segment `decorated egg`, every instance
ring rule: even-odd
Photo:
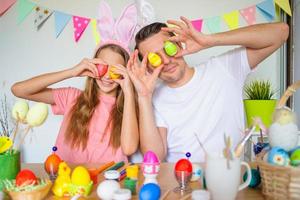
[[[73,184],[78,185],[89,185],[91,181],[90,176],[88,171],[85,167],[81,166],[77,166],[73,171],[71,176],[71,180]]]
[[[60,157],[55,153],[57,151],[57,147],[53,147],[53,149],[52,147],[53,153],[47,157],[46,162],[45,160],[44,165],[45,171],[49,174],[56,174],[58,170],[59,165],[62,161]]]
[[[192,163],[187,159],[180,159],[180,160],[176,162],[175,167],[175,171],[183,171],[190,172],[190,174],[193,170]]]
[[[13,144],[12,140],[8,137],[4,136],[1,136],[0,139],[0,153],[2,153],[6,151],[11,148],[12,144]]]
[[[154,67],[156,67],[160,66],[162,62],[161,58],[158,54],[154,53],[153,54],[152,52],[148,54],[148,60],[150,64]]]
[[[165,41],[164,44],[164,49],[166,53],[168,56],[172,56],[176,55],[177,51],[177,47],[174,43],[169,41]]]
[[[143,186],[140,191],[139,194],[139,199],[142,200],[158,200],[160,198],[161,192],[159,185],[153,183],[149,183],[144,185]]]
[[[144,155],[144,157],[142,165],[142,172],[145,174],[158,174],[160,167],[160,162],[158,158],[155,153],[151,151],[147,151]]]
[[[48,115],[48,108],[46,104],[44,103],[37,103],[31,108],[29,110],[26,117],[26,122],[27,120],[28,125],[33,126],[31,127],[39,126],[44,123]]]
[[[13,118],[17,120],[24,121],[26,117],[27,113],[29,109],[29,107],[27,101],[26,101],[22,99],[20,100],[18,100],[14,105],[12,110],[12,114]]]
[[[289,163],[289,156],[287,152],[283,149],[279,147],[273,147],[268,154],[268,163],[275,165],[282,166],[287,166]]]
[[[151,151],[148,151],[144,154],[143,163],[154,163],[152,164],[160,163],[158,158],[156,154],[155,153]]]
[[[248,187],[253,188],[255,188],[260,185],[261,181],[261,178],[259,170],[255,169],[251,169],[251,179],[250,183]],[[245,182],[246,182],[248,175],[248,174],[246,171],[243,176],[244,183]]]
[[[191,181],[196,181],[200,179],[202,175],[203,171],[200,165],[198,164],[193,163],[192,166],[193,171],[191,179]]]
[[[114,72],[116,68],[115,66],[110,66],[109,71],[109,75],[110,79],[118,79],[122,76],[121,75]]]
[[[106,73],[108,69],[108,65],[102,64],[97,64],[96,66],[97,68],[99,78],[100,77],[104,76]]]
[[[297,149],[293,151],[290,157],[290,162],[292,166],[299,166],[300,164],[300,148],[297,148]]]
[[[108,200],[112,199],[115,192],[120,189],[120,185],[117,181],[113,180],[105,180],[98,185],[97,190],[97,194],[99,198],[104,200]]]
[[[37,184],[37,179],[35,175],[32,171],[27,169],[24,169],[22,170],[17,174],[16,179],[16,186],[20,186],[33,185]]]

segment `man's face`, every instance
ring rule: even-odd
[[[139,44],[139,51],[144,58],[145,54],[146,56],[151,52],[156,53],[161,57],[162,61],[163,68],[159,76],[160,78],[168,84],[169,83],[175,83],[180,80],[183,76],[185,71],[186,64],[183,58],[184,57],[174,58],[176,57],[171,57],[166,54],[164,50],[164,42],[167,41],[170,36],[169,34],[161,31],[160,32],[148,38],[144,41]],[[153,67],[148,61],[147,64],[149,71],[153,71]],[[177,48],[182,48],[178,46],[177,44]]]

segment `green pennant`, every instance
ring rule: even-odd
[[[27,16],[33,9],[33,8],[37,5],[27,0],[18,0],[17,5],[18,16],[17,19],[17,23],[20,24]]]

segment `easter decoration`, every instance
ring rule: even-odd
[[[35,174],[30,170],[26,169],[22,169],[17,175],[15,180],[5,180],[4,183],[5,190],[13,200],[40,200],[44,199],[47,195],[52,185],[51,181],[47,179],[41,179],[37,178]]]
[[[118,79],[122,76],[119,74],[118,74],[115,72],[116,68],[115,66],[109,66],[108,72],[109,70],[109,75],[110,79],[114,79],[112,80],[116,79]]]
[[[78,195],[87,197],[91,192],[93,186],[93,182],[90,178],[89,172],[86,168],[82,166],[76,166],[71,175],[71,170],[69,166],[64,162],[60,162],[58,169],[58,175],[56,179],[52,188],[52,192],[53,192],[55,196],[61,197],[68,196],[73,196]]]
[[[144,155],[144,157],[142,165],[142,171],[145,178],[144,183],[145,184],[149,183],[153,183],[158,184],[156,178],[159,172],[160,168],[160,162],[157,156],[154,152],[150,151],[147,151]]]
[[[117,181],[120,176],[119,172],[115,170],[109,170],[104,173],[105,180],[100,183],[97,188],[97,194],[100,199],[108,200],[113,198],[114,192],[120,189],[120,185],[118,181]]]
[[[140,190],[139,195],[139,199],[142,200],[157,200],[159,199],[161,194],[161,190],[159,186],[160,185],[158,185],[154,183],[146,183],[148,184],[144,184]]]
[[[175,56],[177,53],[177,47],[174,43],[169,41],[165,41],[164,44],[164,50],[168,56]]]
[[[178,192],[182,194],[191,192],[191,188],[189,187],[189,183],[191,179],[193,173],[193,169],[192,164],[188,159],[184,158],[182,158],[176,162],[174,170],[174,174],[176,179],[179,184],[180,185],[173,190],[173,191],[178,193]],[[189,153],[190,152],[186,153],[187,158],[188,158],[192,155]]]
[[[156,53],[150,52],[147,57],[149,62],[153,67],[157,67],[161,65],[162,61],[160,56]]]
[[[55,145],[52,149],[52,151],[53,151],[51,155],[49,155],[44,163],[44,168],[45,170],[48,174],[51,181],[54,182],[57,176],[59,165],[62,161],[60,157],[55,153],[57,151],[57,147]]]
[[[96,64],[97,69],[98,73],[99,78],[100,77],[104,76],[107,72],[108,68],[108,65],[102,64]]]

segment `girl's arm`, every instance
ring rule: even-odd
[[[99,63],[99,59],[83,59],[80,63],[73,67],[69,69],[56,72],[43,74],[29,79],[27,80],[15,83],[11,88],[12,93],[16,96],[22,98],[34,101],[47,103],[48,104],[54,104],[54,100],[52,94],[51,88],[47,87],[51,85],[61,81],[72,77],[83,76],[97,77],[98,75],[97,69],[95,65],[97,63]]]

